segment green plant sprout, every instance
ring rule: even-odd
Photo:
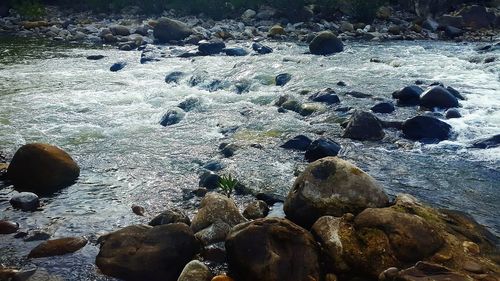
[[[235,188],[238,183],[238,181],[229,174],[225,175],[222,175],[219,179],[218,185],[224,195],[226,195],[229,199],[231,196],[231,195]]]

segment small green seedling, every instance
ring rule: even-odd
[[[226,195],[229,199],[231,196],[231,195],[235,188],[238,183],[239,182],[230,175],[228,173],[227,175],[223,175],[220,177],[218,185],[224,195]]]

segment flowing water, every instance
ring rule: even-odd
[[[389,194],[409,193],[434,206],[467,211],[498,236],[500,232],[498,213],[500,178],[500,148],[481,150],[467,148],[474,140],[500,133],[500,53],[478,54],[474,44],[430,42],[349,43],[345,52],[329,57],[306,55],[307,47],[290,43],[270,44],[276,51],[270,55],[237,57],[213,56],[188,59],[170,58],[147,64],[139,64],[140,53],[75,46],[63,46],[45,42],[0,40],[0,150],[10,157],[23,143],[44,142],[59,146],[72,155],[81,167],[81,175],[77,183],[50,197],[42,198],[43,211],[27,213],[12,209],[8,201],[15,192],[11,186],[0,187],[0,217],[19,222],[23,230],[43,229],[52,233],[54,238],[68,236],[87,236],[92,243],[103,233],[136,223],[144,223],[167,207],[182,207],[193,215],[200,200],[189,193],[197,187],[203,164],[216,159],[224,165],[223,172],[232,174],[255,192],[266,191],[286,195],[294,180],[294,174],[305,166],[302,153],[282,150],[278,145],[300,133],[315,138],[321,133],[343,144],[340,156],[355,163],[382,183]],[[283,93],[305,100],[302,90],[314,91],[328,87],[336,89],[344,106],[368,109],[378,101],[371,99],[357,99],[342,93],[354,90],[389,99],[392,92],[416,80],[439,81],[458,89],[468,99],[461,102],[463,118],[446,121],[454,127],[454,136],[451,140],[429,145],[416,144],[398,145],[402,133],[388,130],[383,142],[361,142],[341,138],[340,122],[348,115],[327,107],[307,118],[293,112],[279,113],[273,103]],[[0,239],[0,261],[8,265],[41,266],[70,280],[111,280],[98,273],[93,262],[98,249],[94,242],[72,255],[27,261],[23,257],[40,242],[26,242],[4,234]],[[188,97],[198,97],[202,102],[178,124],[167,127],[158,125],[162,115]],[[387,120],[402,120],[420,113],[416,108],[398,108],[394,114],[379,116]],[[235,142],[241,147],[232,158],[221,158],[218,147],[221,142]],[[165,84],[164,77],[172,71],[181,71],[187,74],[178,84]],[[287,72],[293,79],[283,87],[270,85],[275,75]],[[147,211],[146,217],[135,216],[130,209],[133,204],[143,205]],[[127,66],[119,72],[110,72],[109,68],[115,61],[127,61]],[[86,55],[103,54],[105,58],[98,61],[87,60]],[[252,197],[248,195],[236,197],[240,207]],[[492,63],[477,63],[486,56],[498,58]],[[246,85],[248,91],[238,94],[235,85]],[[341,88],[335,84],[342,80],[349,86]],[[370,58],[378,58],[382,63],[370,62]],[[192,79],[200,82],[193,87]],[[222,89],[213,91],[214,85]]]

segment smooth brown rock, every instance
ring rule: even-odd
[[[164,211],[158,215],[149,222],[149,225],[154,226],[166,224],[177,223],[184,223],[188,225],[190,225],[190,221],[189,217],[185,214],[183,210],[175,208],[173,208]]]
[[[220,220],[226,223],[232,227],[238,224],[247,221],[240,213],[236,205],[232,199],[219,193],[211,192],[206,195],[203,199],[200,204],[200,208],[197,213],[192,220],[191,225],[192,231],[197,232],[208,227],[216,221]]]
[[[213,274],[212,274],[207,266],[201,262],[197,260],[192,260],[194,261],[189,262],[184,268],[177,281],[208,281],[212,280]]]
[[[19,224],[11,221],[4,220],[0,220],[0,234],[9,234],[17,232],[17,231],[19,228]]]
[[[154,33],[154,37],[160,41],[160,43],[167,43],[170,41],[181,40],[187,37],[192,34],[193,34],[193,30],[183,23],[179,21],[167,18],[160,18],[154,26],[153,33]]]
[[[213,277],[211,281],[235,281],[234,279],[226,275],[219,275],[217,276]]]
[[[243,214],[244,217],[250,220],[252,219],[256,219],[266,217],[269,212],[269,208],[267,204],[264,201],[260,200],[256,200],[247,205],[247,206],[244,211]]]
[[[141,206],[137,205],[132,205],[131,210],[132,208],[133,213],[139,216],[144,216],[145,210],[145,208]]]
[[[321,279],[318,247],[311,234],[304,229],[285,219],[273,218],[265,218],[241,224],[233,228],[226,241],[226,245],[229,268],[232,276],[239,281],[279,281],[283,280],[292,281],[317,280]]]
[[[62,238],[58,239],[50,240],[43,242],[36,247],[29,253],[28,258],[37,258],[54,256],[63,255],[70,253],[76,252],[77,251],[86,245],[88,241],[84,238],[78,238]]]

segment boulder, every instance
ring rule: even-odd
[[[19,224],[15,222],[4,220],[0,220],[0,234],[9,234],[17,232],[17,231],[19,228]]]
[[[195,237],[205,246],[206,246],[221,242],[224,242],[227,236],[232,228],[229,224],[221,220],[217,219],[209,226],[195,233]]]
[[[203,199],[200,204],[200,207],[197,213],[192,220],[191,228],[195,233],[210,226],[218,220],[225,222],[232,227],[238,224],[247,221],[240,213],[236,205],[232,199],[218,193],[210,192]]]
[[[325,103],[329,105],[340,103],[340,99],[339,98],[336,94],[334,90],[330,88],[327,88],[322,90],[315,93],[309,97],[309,100],[316,102],[320,102]]]
[[[199,107],[201,103],[200,99],[196,97],[188,97],[177,106],[186,112],[187,112],[191,111],[197,107]]]
[[[461,100],[465,100],[465,97],[457,90],[450,86],[446,87],[446,91],[447,89],[448,91],[449,92],[458,99]]]
[[[120,25],[114,25],[110,27],[110,32],[111,30],[112,34],[116,36],[116,35],[121,36],[126,36],[130,35],[130,31],[127,27]]]
[[[271,27],[268,32],[268,36],[273,37],[279,36],[281,35],[285,35],[286,33],[285,29],[281,26],[279,25],[275,25]]]
[[[106,56],[102,55],[92,55],[85,57],[89,60],[99,60],[104,58]]]
[[[420,105],[428,108],[432,108],[436,107],[441,108],[450,108],[459,106],[457,98],[452,94],[445,88],[441,86],[434,86],[429,88],[420,95]]]
[[[200,187],[204,187],[211,190],[216,189],[219,187],[219,182],[221,178],[220,176],[210,171],[203,173],[200,177],[199,185]]]
[[[116,62],[118,63],[114,63],[110,68],[111,73],[112,72],[116,72],[124,68],[127,64],[126,62]]]
[[[206,55],[212,55],[221,53],[224,48],[226,47],[225,43],[222,40],[218,39],[217,40],[213,40],[209,41],[203,40],[198,43],[198,50],[201,54]]]
[[[423,22],[422,27],[433,32],[435,32],[437,31],[439,27],[439,23],[434,20],[430,18],[428,18]]]
[[[243,215],[246,219],[251,220],[262,218],[266,217],[269,212],[269,208],[266,202],[265,202],[261,200],[257,200],[252,202],[248,204],[243,212]]]
[[[288,73],[282,73],[284,74],[280,74],[275,77],[275,84],[278,86],[283,86],[289,82],[292,78],[292,75]]]
[[[451,26],[457,28],[463,28],[464,26],[464,24],[463,17],[461,16],[446,14],[444,15],[443,15],[439,18],[439,22],[441,26]]]
[[[209,269],[206,265],[201,262],[197,260],[193,260],[187,264],[186,265],[180,275],[177,281],[211,281],[213,276]]]
[[[372,140],[374,141],[383,139],[385,135],[384,131],[380,122],[376,116],[371,113],[364,111],[356,110],[351,117],[348,122],[343,134],[343,137],[362,141],[367,140]]]
[[[430,139],[445,140],[450,137],[451,129],[450,125],[434,117],[428,116],[416,116],[405,121],[402,126],[402,130],[405,137],[409,139],[415,140]]]
[[[392,96],[393,98],[398,100],[398,105],[405,106],[411,106],[418,105],[420,102],[420,96],[423,92],[423,89],[418,86],[407,86],[400,90],[393,93]]]
[[[327,215],[340,216],[346,213],[353,213],[357,214],[366,208],[373,207],[383,207],[387,205],[389,200],[382,188],[373,178],[354,165],[346,161],[336,157],[326,157],[309,164],[302,174],[297,178],[285,201],[284,210],[288,218],[300,225],[306,227],[310,227],[319,217]]]
[[[190,220],[188,216],[180,209],[173,208],[165,211],[161,213],[154,218],[149,222],[149,225],[152,226],[162,225],[176,223],[184,223],[188,225],[190,225]]]
[[[88,241],[84,238],[78,237],[76,238],[62,238],[58,239],[50,240],[43,242],[30,251],[28,258],[34,258],[49,257],[54,256],[63,255],[75,252],[84,247]]]
[[[102,273],[116,278],[128,280],[176,281],[181,272],[186,264],[198,253],[200,246],[193,233],[189,227],[183,223],[173,223],[175,224],[162,225],[154,227],[142,225],[133,225],[111,233],[99,238],[100,246],[100,251],[96,258],[96,264]]]
[[[237,47],[233,47],[231,48],[224,48],[223,51],[227,56],[245,56],[249,54],[248,50],[244,48]]]
[[[312,54],[317,55],[330,55],[335,53],[342,52],[344,48],[342,41],[335,36],[332,32],[328,31],[324,31],[317,34],[313,39],[309,45],[309,49]]]
[[[305,155],[305,159],[309,162],[313,162],[319,159],[326,157],[333,156],[337,156],[341,149],[340,145],[334,141],[326,138],[321,138],[316,140],[309,145],[306,150]]]
[[[167,43],[171,41],[178,41],[184,39],[193,34],[193,30],[183,23],[179,21],[167,18],[161,18],[154,27],[153,32],[154,37],[161,43]]]
[[[256,42],[252,44],[252,49],[259,54],[268,54],[273,52],[273,49],[260,43],[258,43]]]
[[[13,196],[9,201],[13,208],[20,209],[24,211],[33,211],[37,209],[40,205],[39,197],[35,194],[30,192],[22,192]]]
[[[271,193],[261,192],[256,195],[256,198],[265,202],[270,206],[275,204],[278,203],[283,203],[285,200],[286,199],[282,196],[277,194]]]
[[[388,278],[387,281],[393,280],[404,281],[414,281],[418,280],[437,281],[471,281],[476,280],[469,276],[452,270],[446,267],[434,263],[424,262],[418,262],[412,267],[398,272],[397,275],[392,278]]]
[[[302,151],[306,151],[309,146],[312,142],[312,140],[306,136],[302,135],[299,135],[289,140],[279,147],[281,147],[285,149],[292,149]]]
[[[446,109],[445,116],[446,119],[461,118],[462,116],[459,111],[455,108],[451,108],[447,110]]]
[[[165,80],[165,81],[167,84],[174,83],[179,83],[180,79],[182,79],[185,75],[185,73],[179,71],[175,71],[166,75]]]
[[[33,143],[22,146],[15,154],[8,168],[7,176],[13,182],[16,189],[33,191],[38,194],[46,194],[73,184],[79,176],[81,170],[69,154],[57,147],[47,144],[37,143]]]
[[[395,111],[395,108],[393,103],[391,102],[380,102],[372,107],[370,110],[375,113],[391,113]]]
[[[290,281],[321,280],[319,253],[316,243],[310,233],[304,229],[285,219],[273,218],[265,218],[238,225],[231,232],[226,241],[226,245],[229,269],[235,280],[244,281],[270,281],[285,280]]]
[[[179,123],[185,116],[185,114],[183,110],[179,108],[174,108],[169,110],[161,117],[160,124],[165,127]]]
[[[497,134],[497,135],[474,141],[472,145],[472,147],[476,148],[485,149],[492,148],[500,146],[500,134]]]
[[[445,35],[449,38],[453,39],[457,37],[461,36],[464,34],[464,30],[451,26],[446,26],[445,29]]]
[[[458,15],[462,16],[463,20],[465,26],[470,27],[475,29],[488,28],[492,26],[495,23],[496,17],[495,13],[489,11],[483,6],[475,5],[465,7],[458,12]]]

